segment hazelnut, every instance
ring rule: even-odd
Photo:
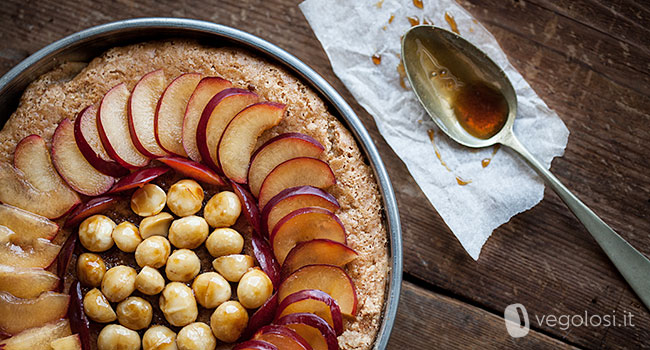
[[[133,293],[135,289],[135,281],[137,274],[133,268],[120,265],[121,266],[116,266],[108,270],[105,274],[101,284],[101,290],[108,300],[112,302],[118,302],[123,300]]]
[[[207,203],[204,209],[204,216],[208,223],[212,227],[228,227],[233,225],[237,220],[241,212],[241,204],[239,199],[235,193],[228,191],[223,191],[213,196]]]
[[[175,247],[180,248],[194,249],[200,246],[207,238],[209,231],[208,223],[201,217],[193,215],[174,220],[169,229],[169,240]]]
[[[217,228],[210,234],[205,243],[206,248],[213,257],[216,257],[233,254],[240,254],[244,245],[244,238],[236,230],[229,228]]]
[[[120,324],[133,330],[139,330],[148,327],[152,319],[152,307],[150,303],[144,299],[139,297],[134,297],[132,296],[119,303],[116,309],[117,317]]]
[[[227,301],[218,306],[211,316],[210,321],[212,332],[219,340],[230,343],[236,341],[241,335],[248,323],[248,314],[245,308],[237,301]]]
[[[170,187],[167,197],[167,205],[172,212],[178,216],[183,217],[195,214],[201,209],[204,196],[203,188],[195,181],[190,179],[186,179],[179,181]]]
[[[170,213],[163,212],[156,215],[144,218],[140,223],[140,236],[144,239],[148,238],[152,236],[160,236],[167,237],[170,226],[173,220],[173,217]]]
[[[103,260],[99,255],[91,253],[83,253],[78,257],[77,264],[77,276],[81,283],[87,286],[96,287],[100,286],[102,280],[106,271],[106,266]]]
[[[83,221],[79,227],[78,232],[79,239],[82,245],[87,249],[93,252],[105,252],[113,246],[112,232],[116,225],[111,219],[103,215],[93,215]]]
[[[165,270],[167,278],[172,281],[182,282],[186,282],[190,281],[199,273],[201,265],[198,257],[192,250],[184,249],[180,249],[173,252],[168,258]]]
[[[254,266],[254,260],[251,256],[239,254],[234,254],[230,255],[222,256],[213,260],[213,268],[230,282],[238,282],[248,269]]]
[[[142,240],[137,227],[133,224],[129,222],[125,221],[117,225],[114,229],[112,233],[112,237],[115,243],[119,249],[125,252],[130,253],[134,252],[139,244]]]
[[[99,334],[97,341],[97,346],[98,350],[139,350],[141,343],[138,333],[123,326],[114,324],[111,324],[104,327]]]
[[[149,183],[140,188],[133,193],[131,200],[131,208],[138,216],[146,217],[158,214],[163,210],[166,200],[166,195],[163,189],[156,185]]]
[[[148,266],[144,266],[141,270],[136,277],[135,284],[136,289],[142,293],[148,295],[156,295],[162,291],[165,285],[165,281],[163,277],[159,271],[153,268]]]
[[[202,322],[194,322],[184,327],[179,331],[176,342],[179,350],[214,350],[216,346],[216,340],[209,326]]]
[[[176,339],[176,334],[170,329],[164,326],[159,325],[149,328],[144,334],[142,340],[142,344],[143,350],[177,350]]]
[[[200,305],[206,308],[213,308],[230,299],[232,293],[230,284],[222,276],[215,272],[206,272],[208,273],[203,273],[197,276],[192,284],[192,288],[196,299]]]
[[[254,268],[245,273],[241,278],[237,287],[237,296],[239,301],[245,308],[252,309],[260,307],[270,297],[273,292],[273,284],[268,275],[258,268]]]
[[[155,268],[159,268],[165,265],[169,256],[171,249],[169,242],[165,237],[159,236],[151,236],[139,244],[135,252],[135,258],[137,263],[140,267],[149,266]]]
[[[198,315],[198,310],[194,296],[191,288],[179,282],[170,282],[164,289],[159,300],[159,306],[165,317],[165,318],[171,325],[180,327],[191,323],[195,321]]]
[[[84,313],[93,321],[101,323],[106,323],[114,321],[117,317],[115,312],[106,297],[97,288],[93,288],[84,296],[83,303]]]

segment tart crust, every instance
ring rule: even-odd
[[[342,349],[370,349],[379,328],[389,266],[386,229],[383,223],[381,198],[372,170],[366,163],[352,135],[328,110],[327,106],[312,89],[280,66],[252,54],[244,49],[229,47],[207,47],[191,41],[173,40],[168,41],[149,42],[111,49],[88,63],[68,62],[41,76],[28,87],[21,98],[19,106],[0,132],[0,161],[11,162],[15,145],[24,137],[33,134],[40,134],[50,146],[53,133],[58,123],[65,118],[73,120],[81,109],[98,101],[114,85],[124,81],[131,90],[140,77],[153,70],[162,68],[168,81],[183,73],[195,72],[222,77],[231,81],[235,87],[246,88],[254,91],[263,99],[289,105],[284,120],[277,126],[264,133],[258,141],[257,147],[267,140],[283,132],[299,132],[311,135],[326,147],[322,159],[328,162],[336,176],[337,184],[328,190],[340,201],[341,208],[337,213],[348,233],[348,245],[359,253],[359,257],[345,267],[357,287],[359,312],[355,320],[344,320],[345,331],[338,339]],[[227,344],[217,348],[230,348]]]

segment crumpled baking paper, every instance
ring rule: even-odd
[[[449,30],[451,19],[445,19],[446,13],[454,20],[461,35],[487,53],[506,72],[518,94],[518,116],[514,125],[515,133],[524,145],[548,168],[554,157],[562,155],[568,139],[569,131],[556,113],[549,109],[511,64],[493,36],[459,5],[452,0],[423,0],[423,9],[417,8],[412,0],[391,1],[307,0],[299,5],[329,57],[334,71],[361,105],[374,117],[379,131],[405,164],[429,200],[472,258],[478,259],[482,247],[494,229],[507,222],[515,215],[531,208],[541,201],[544,191],[544,183],[526,163],[513,152],[502,148],[493,155],[494,147],[474,151],[459,145],[442,133],[428,116],[413,92],[400,86],[400,77],[396,69],[400,61],[400,38],[411,25],[407,17],[413,16]],[[370,57],[380,55],[381,61],[377,66]],[[481,161],[491,157],[490,164],[484,168]],[[465,185],[459,185],[457,178],[470,182]],[[435,146],[440,154],[440,160],[436,155]],[[433,133],[434,143],[428,133]]]

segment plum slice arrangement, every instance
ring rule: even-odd
[[[74,232],[62,247],[51,242],[60,228],[54,219],[62,219],[65,228],[74,229],[86,218],[106,211],[129,194],[171,170],[208,185],[231,188],[239,200],[244,216],[252,228],[252,249],[260,269],[271,279],[275,293],[259,307],[249,310],[252,316],[236,338],[241,341],[236,349],[338,349],[337,336],[344,332],[343,318],[354,318],[357,311],[357,296],[353,281],[344,267],[359,255],[347,245],[347,232],[335,212],[340,209],[338,201],[326,190],[337,183],[334,173],[322,157],[325,147],[312,136],[294,132],[282,133],[256,148],[258,138],[282,122],[287,109],[283,104],[263,100],[254,92],[237,87],[223,78],[188,72],[168,81],[164,71],[159,69],[144,75],[130,92],[124,82],[110,89],[100,101],[79,111],[74,121],[63,119],[55,131],[50,152],[41,136],[31,135],[17,144],[13,166],[0,162],[0,181],[4,184],[0,196],[0,245],[0,314],[28,315],[19,319],[11,317],[0,320],[0,333],[11,337],[0,341],[0,349],[5,350],[27,346],[60,349],[89,350],[88,322],[83,312],[83,296],[75,280],[69,294],[60,293],[76,239]],[[58,274],[47,271],[55,265]]]

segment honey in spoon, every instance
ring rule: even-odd
[[[456,69],[455,64],[459,64],[454,58],[437,56],[418,39],[416,39],[417,49],[417,56],[424,71],[429,73],[429,82],[437,93],[447,102],[448,112],[452,112],[455,118],[465,131],[475,137],[482,139],[488,139],[498,133],[506,123],[509,110],[505,97],[492,85],[471,72],[466,70]]]
[[[495,89],[484,82],[478,81],[464,84],[456,93],[452,104],[459,123],[466,131],[477,138],[486,139],[491,137],[501,130],[507,119],[508,105],[503,95]]]

